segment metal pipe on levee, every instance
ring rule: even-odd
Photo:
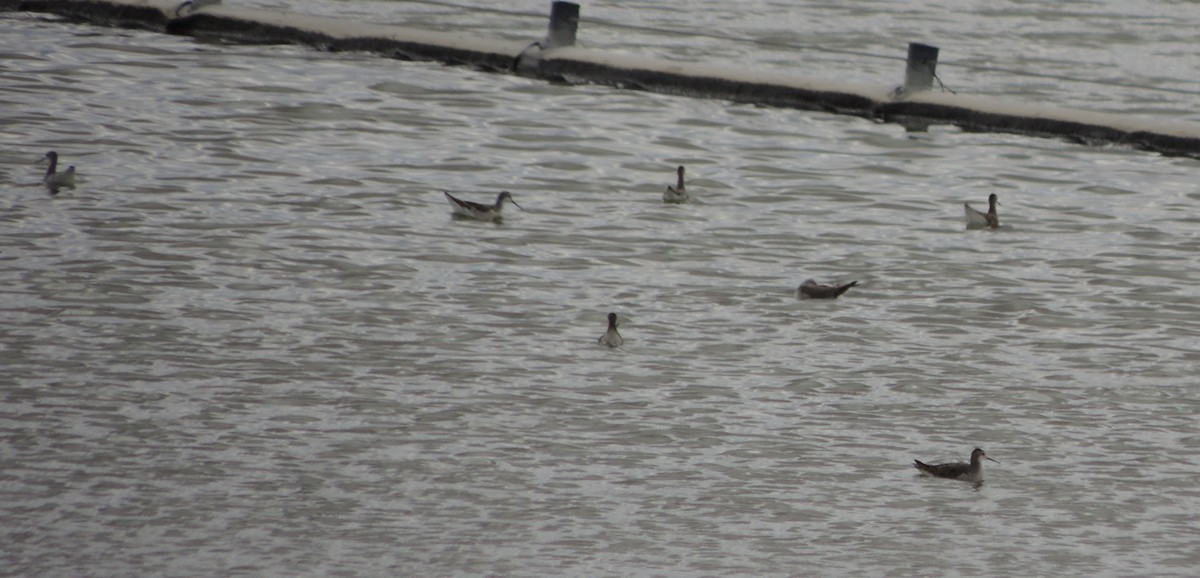
[[[903,91],[909,94],[931,90],[936,74],[936,68],[939,49],[933,46],[917,43],[909,43],[906,62],[905,79]]]
[[[575,83],[594,83],[680,95],[854,115],[917,129],[934,124],[951,124],[970,131],[1011,133],[1065,139],[1088,144],[1119,144],[1166,154],[1200,158],[1200,124],[1057,108],[932,90],[938,54],[936,46],[910,44],[903,86],[890,91],[883,86],[866,86],[775,72],[755,72],[739,67],[680,62],[611,53],[575,46],[581,14],[578,3],[554,1],[546,37],[529,43],[484,38],[473,32],[441,32],[386,25],[358,23],[336,18],[269,11],[195,1],[183,10],[183,0],[0,0],[0,10],[46,12],[96,24],[143,28],[178,34],[257,43],[299,43],[333,51],[370,51],[394,58],[437,61]]]
[[[571,46],[575,46],[580,12],[580,6],[575,3],[557,0],[552,3],[546,47],[546,49],[551,49]]]

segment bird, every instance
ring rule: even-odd
[[[623,343],[623,339],[617,330],[618,324],[618,317],[616,313],[610,312],[607,317],[608,321],[608,327],[606,332],[598,339],[598,343],[605,345],[611,348],[620,347]]]
[[[970,463],[948,463],[933,465],[929,465],[914,459],[914,466],[923,474],[928,476],[961,480],[977,484],[983,480],[983,467],[982,460],[987,459],[999,464],[999,462],[987,456],[981,448],[976,448],[971,452]]]
[[[998,228],[999,224],[997,211],[998,201],[997,195],[993,193],[988,196],[989,210],[985,213],[975,210],[969,204],[964,202],[964,211],[968,228]]]
[[[686,203],[691,199],[685,188],[684,179],[685,169],[682,165],[677,168],[678,179],[676,187],[668,186],[666,190],[663,194],[663,202],[671,204],[681,204]]]
[[[506,191],[499,193],[494,204],[490,205],[462,200],[452,196],[449,192],[443,191],[453,210],[454,215],[477,220],[498,222],[502,220],[501,210],[505,201],[511,202],[515,206],[522,208],[514,201],[510,192]]]
[[[836,299],[852,287],[857,286],[857,281],[853,281],[849,283],[841,285],[824,285],[818,284],[814,279],[808,279],[801,284],[797,289],[797,299]]]
[[[74,188],[76,170],[74,166],[70,166],[62,173],[57,173],[58,155],[55,151],[49,151],[38,163],[49,161],[49,166],[43,180],[52,195],[57,193],[60,187]]]

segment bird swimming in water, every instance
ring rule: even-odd
[[[836,299],[850,288],[857,285],[857,281],[853,281],[849,283],[841,285],[826,285],[818,284],[814,279],[808,279],[801,284],[797,289],[797,299]]]
[[[676,187],[668,186],[666,190],[663,194],[663,199],[664,203],[675,204],[681,204],[686,203],[691,199],[686,190],[684,181],[685,169],[682,165],[677,168],[677,183]]]
[[[49,161],[49,166],[43,179],[43,183],[50,190],[50,194],[57,194],[60,188],[64,187],[73,189],[75,185],[75,180],[76,170],[74,166],[70,166],[62,173],[57,173],[58,155],[55,151],[49,151],[38,163]]]
[[[981,448],[976,448],[971,452],[970,463],[948,463],[933,465],[926,464],[918,460],[914,460],[914,466],[923,474],[928,476],[960,480],[979,484],[983,479],[983,467],[982,460],[986,459],[999,464],[999,462],[987,456]]]
[[[999,224],[997,211],[998,201],[998,196],[993,193],[988,196],[989,209],[986,213],[973,209],[969,204],[964,202],[964,210],[967,224],[967,228],[998,228]]]
[[[623,343],[623,339],[617,330],[618,324],[618,318],[616,313],[610,312],[607,317],[608,319],[608,327],[606,332],[598,339],[598,343],[614,348],[621,346]]]
[[[499,193],[494,204],[490,205],[462,200],[452,196],[449,192],[443,191],[453,210],[454,215],[475,220],[498,222],[502,220],[501,210],[506,200],[521,209],[507,190]]]

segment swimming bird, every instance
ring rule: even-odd
[[[682,165],[677,168],[678,179],[676,187],[668,186],[666,190],[663,194],[663,200],[665,203],[678,204],[686,203],[691,199],[685,188],[684,179],[685,169]]]
[[[797,289],[797,299],[836,299],[850,288],[857,285],[857,281],[853,281],[849,283],[841,285],[824,285],[818,284],[814,279],[808,279],[801,284]]]
[[[971,452],[970,463],[947,463],[935,465],[929,465],[914,459],[914,465],[922,474],[935,477],[954,479],[977,483],[983,481],[983,469],[982,460],[987,459],[999,464],[999,462],[988,457],[982,449],[976,448]]]
[[[43,179],[43,183],[49,188],[51,194],[56,194],[61,187],[74,188],[76,171],[74,166],[70,166],[62,173],[57,173],[58,155],[55,151],[49,151],[38,163],[49,160],[49,167]]]
[[[606,332],[598,339],[598,343],[614,348],[621,346],[623,343],[623,339],[617,330],[618,324],[618,318],[616,313],[610,312],[607,317],[608,319],[608,327]]]
[[[502,220],[501,210],[504,202],[507,201],[520,208],[508,191],[504,191],[498,194],[496,201],[493,205],[489,205],[458,199],[447,192],[443,191],[456,216],[478,220],[498,222]]]
[[[999,226],[997,210],[996,208],[999,204],[997,195],[993,193],[988,196],[989,209],[987,213],[980,212],[972,208],[968,203],[964,203],[964,208],[967,225],[968,228],[982,228],[986,227],[995,229]]]

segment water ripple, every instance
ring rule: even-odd
[[[798,567],[819,574],[1111,574],[1116,567],[1185,576],[1195,567],[1197,397],[1187,384],[1199,359],[1193,160],[940,128],[915,134],[862,119],[539,82],[452,68],[294,47],[210,45],[146,32],[105,30],[4,15],[28,53],[5,51],[6,129],[14,145],[0,156],[0,259],[4,286],[0,431],[5,441],[5,566],[23,574],[280,574],[796,574]],[[910,459],[960,460],[977,444],[996,459],[982,488],[916,477]],[[688,15],[646,5],[646,23],[729,21],[767,39],[776,23],[750,11],[698,10]],[[487,201],[510,189],[524,210],[507,207],[502,224],[453,220],[442,189]],[[33,161],[53,147],[80,168],[80,186],[49,198]],[[1076,11],[1024,7],[997,19],[1075,36]],[[961,203],[984,204],[992,191],[1001,196],[1001,229],[965,231]],[[797,301],[794,288],[806,278],[860,283],[837,301]],[[913,21],[826,5],[822,23],[847,18],[891,31]],[[686,164],[694,203],[667,207],[660,199],[676,165]],[[596,345],[610,310],[619,313],[625,344],[616,350]],[[954,32],[973,63],[990,56],[967,30]],[[1012,26],[1006,34],[1046,45],[1038,31]],[[1104,42],[1135,42],[1137,32],[1106,31]],[[665,52],[684,40],[668,37],[646,48]],[[1117,27],[1112,6],[1092,25]],[[699,59],[720,46],[690,43]],[[1081,51],[1055,66],[1074,71]],[[863,34],[828,40],[851,47]],[[930,25],[962,24],[952,14]]]

